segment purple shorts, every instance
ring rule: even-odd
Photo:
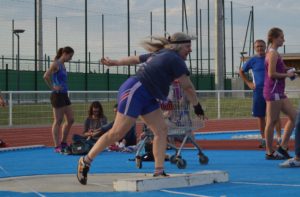
[[[122,85],[119,90],[118,97],[118,112],[131,117],[136,118],[140,115],[144,115],[149,113],[159,108],[159,103],[156,98],[153,97],[145,88],[137,78],[133,77],[127,79]]]

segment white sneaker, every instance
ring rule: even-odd
[[[290,158],[292,159],[289,159],[278,165],[283,168],[287,168],[300,167],[300,161],[298,161],[294,158]]]

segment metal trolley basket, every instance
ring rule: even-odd
[[[176,164],[179,169],[183,169],[186,168],[187,163],[185,159],[182,159],[181,152],[187,142],[192,143],[194,147],[198,150],[199,163],[204,165],[208,163],[209,159],[202,151],[200,147],[197,143],[194,137],[193,132],[195,130],[204,127],[204,121],[198,117],[192,112],[190,112],[190,104],[187,99],[180,87],[178,83],[173,83],[170,88],[170,92],[167,101],[161,103],[161,108],[163,112],[165,119],[169,129],[168,132],[168,147],[175,150],[175,154],[170,157],[170,161],[172,164]],[[141,153],[144,148],[147,141],[153,139],[153,134],[151,130],[146,128],[144,131],[145,137],[141,141],[138,146],[135,159],[137,168],[142,168],[142,162]],[[178,148],[175,144],[175,140],[180,142],[180,146]]]

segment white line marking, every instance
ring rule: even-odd
[[[259,131],[257,130],[237,130],[233,131],[221,131],[205,132],[193,132],[196,134],[200,134],[198,135],[205,134],[228,134],[226,133],[232,134],[230,133],[234,134],[239,133],[256,132],[259,133]]]
[[[201,195],[197,194],[194,194],[182,192],[178,192],[167,190],[159,190],[162,192],[170,193],[175,194],[188,196],[203,197],[212,197],[210,196]]]
[[[300,184],[288,184],[272,183],[263,183],[247,182],[231,182],[229,183],[238,184],[244,184],[253,185],[268,186],[281,186],[296,187],[300,187]]]
[[[14,181],[15,181],[20,184],[24,186],[37,195],[41,197],[46,197],[46,196],[40,193],[29,186],[20,181],[19,181],[15,179]],[[1,165],[0,168],[7,176],[10,176],[9,172],[5,170]]]
[[[0,152],[10,151],[13,151],[27,149],[32,149],[41,148],[45,148],[45,145],[31,145],[30,146],[26,146],[12,147],[2,148],[1,147]]]

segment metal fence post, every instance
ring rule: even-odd
[[[9,92],[9,126],[12,126],[13,125],[12,118],[13,118],[12,115],[12,104],[13,106],[12,97],[12,92]]]
[[[221,101],[220,96],[220,92],[218,89],[217,94],[217,104],[218,112],[218,116],[217,116],[219,120],[221,117]]]

